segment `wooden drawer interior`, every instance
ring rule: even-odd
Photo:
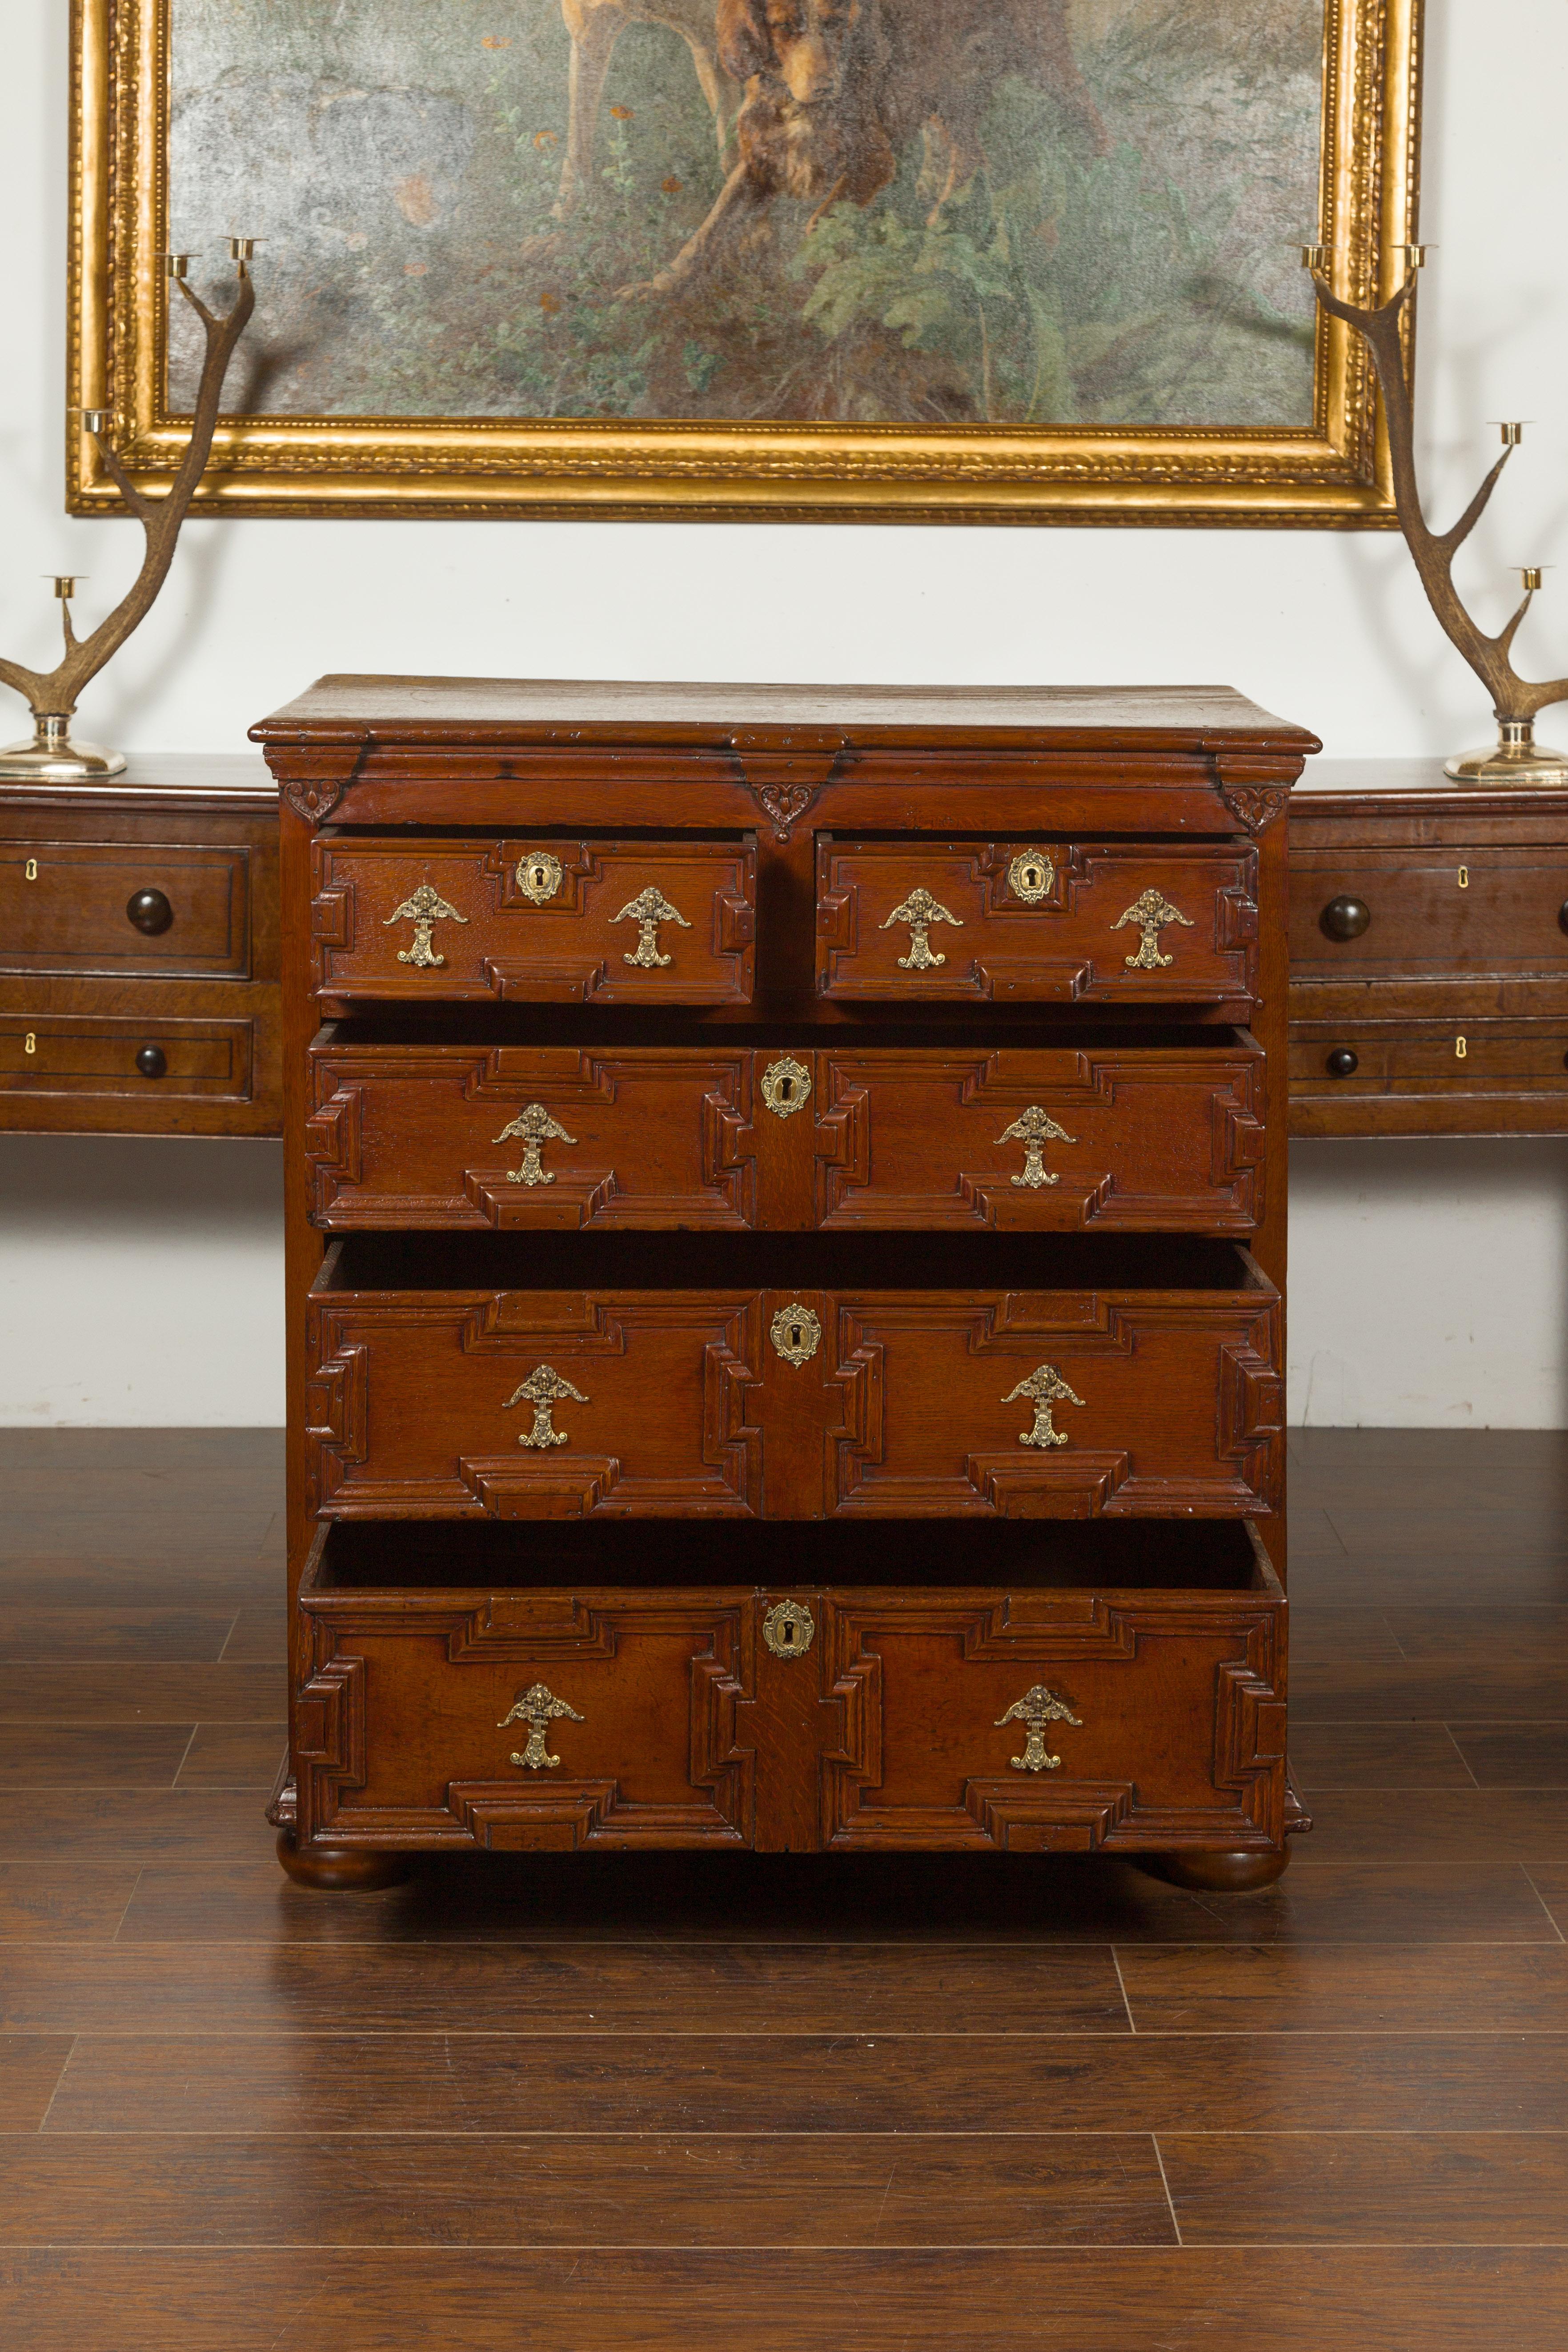
[[[248,851],[242,846],[210,848],[123,842],[55,842],[10,839],[0,841],[0,971],[13,972],[246,978],[249,975]],[[126,910],[143,893],[157,893],[164,904],[148,908],[153,929],[139,929]]]

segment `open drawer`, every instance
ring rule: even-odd
[[[719,1529],[327,1524],[319,1530],[299,1596],[293,1740],[300,1843],[523,1849],[747,1844],[762,1849],[993,1847],[1056,1852],[1278,1847],[1288,1827],[1285,1773],[1286,1601],[1261,1540],[1247,1522],[958,1529],[918,1524],[816,1530],[804,1559],[787,1529],[760,1530],[747,1562],[766,1584],[735,1584],[733,1548]]]

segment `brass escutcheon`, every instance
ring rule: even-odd
[[[542,1167],[542,1150],[546,1141],[553,1139],[572,1145],[576,1142],[542,1104],[531,1103],[492,1139],[496,1143],[513,1138],[521,1139],[524,1147],[522,1163],[518,1169],[508,1171],[508,1181],[531,1187],[555,1183],[555,1174]]]
[[[501,1410],[507,1410],[524,1399],[535,1406],[531,1429],[520,1434],[518,1443],[525,1448],[536,1451],[569,1444],[569,1433],[554,1430],[552,1415],[554,1404],[564,1398],[585,1403],[591,1401],[546,1363],[536,1367],[504,1402]]]
[[[512,1753],[510,1761],[521,1768],[534,1769],[559,1768],[562,1759],[547,1752],[546,1738],[549,1725],[552,1720],[565,1718],[581,1724],[585,1718],[567,1703],[554,1696],[543,1683],[536,1683],[519,1694],[508,1715],[497,1726],[502,1729],[519,1719],[529,1726],[524,1751]]]
[[[1014,895],[1026,904],[1036,905],[1047,895],[1054,886],[1055,871],[1053,861],[1042,850],[1028,847],[1013,857],[1008,869],[1009,885]]]
[[[1019,1433],[1018,1442],[1026,1447],[1055,1448],[1069,1443],[1068,1433],[1055,1431],[1052,1414],[1055,1402],[1066,1401],[1080,1406],[1084,1403],[1048,1362],[1040,1365],[1001,1401],[1009,1403],[1023,1395],[1034,1404],[1034,1423],[1028,1431]]]
[[[769,1064],[762,1075],[760,1088],[764,1106],[780,1119],[787,1118],[805,1105],[812,1093],[812,1078],[806,1066],[791,1056],[784,1056]]]
[[[445,965],[446,959],[432,947],[433,928],[436,921],[451,919],[466,926],[468,919],[443,899],[428,882],[425,882],[384,921],[384,928],[402,920],[412,920],[416,926],[412,948],[397,952],[397,961],[418,968],[432,969]]]
[[[995,1728],[1017,1719],[1026,1727],[1026,1747],[1022,1755],[1010,1759],[1014,1769],[1030,1771],[1059,1769],[1062,1758],[1046,1752],[1043,1735],[1047,1722],[1060,1721],[1082,1728],[1080,1720],[1064,1699],[1043,1684],[1037,1684],[997,1719]]]
[[[964,926],[922,886],[917,887],[889,913],[879,929],[885,930],[896,923],[907,923],[911,929],[910,953],[896,959],[899,968],[908,971],[927,971],[944,965],[946,954],[931,950],[929,935],[931,923],[943,922],[959,929]]]
[[[1030,1105],[995,1139],[998,1143],[1016,1139],[1024,1142],[1026,1156],[1025,1169],[1010,1177],[1012,1186],[1034,1189],[1058,1184],[1060,1176],[1046,1171],[1043,1160],[1043,1147],[1047,1140],[1063,1140],[1072,1143],[1077,1141],[1037,1105]]]
[[[1123,959],[1127,967],[1133,970],[1154,970],[1171,967],[1174,955],[1161,952],[1158,934],[1172,922],[1192,929],[1194,924],[1155,887],[1145,889],[1111,926],[1114,930],[1134,923],[1142,934],[1137,952]]]
[[[30,1031],[25,1034],[24,1047],[25,1054],[30,1055],[35,1055],[37,1051],[37,1039],[36,1033]]]
[[[26,862],[25,868],[25,879],[28,882],[36,881],[38,877],[38,865],[36,857],[28,857]]]
[[[814,1617],[805,1606],[792,1601],[784,1601],[774,1604],[764,1615],[762,1628],[764,1643],[772,1654],[782,1658],[794,1658],[805,1654],[814,1641],[816,1629]]]
[[[821,1323],[814,1311],[797,1302],[778,1309],[771,1322],[770,1336],[773,1346],[781,1358],[797,1369],[814,1357],[821,1342]]]
[[[659,950],[658,925],[671,920],[682,928],[691,928],[688,920],[655,886],[648,886],[610,919],[615,923],[631,920],[638,924],[638,937],[636,950],[624,954],[623,961],[636,968],[647,970],[670,965],[673,957]]]
[[[563,872],[561,861],[551,853],[541,850],[525,854],[519,861],[515,870],[516,883],[523,896],[535,905],[543,905],[552,898],[560,888]]]

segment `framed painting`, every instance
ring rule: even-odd
[[[228,235],[258,237],[258,313],[234,367],[201,508],[262,514],[722,518],[1369,527],[1394,520],[1372,374],[1358,340],[1316,312],[1299,247],[1326,243],[1338,283],[1360,301],[1395,281],[1416,228],[1419,0],[75,0],[70,404],[110,411],[131,474],[154,488],[178,461],[195,348],[161,256],[191,251],[193,284],[222,281]],[[90,441],[68,431],[69,509],[112,512],[120,503]]]

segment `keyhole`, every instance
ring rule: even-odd
[[[27,1032],[25,1037],[25,1053],[30,1055],[35,1055],[37,1050],[37,1043],[36,1033]]]
[[[1466,1058],[1468,1055],[1468,1048],[1466,1037],[1460,1034],[1456,1040],[1455,1051],[1457,1058]]]
[[[1462,889],[1468,888],[1469,879],[1468,866],[1461,865],[1458,870],[1458,887]]]
[[[790,1328],[790,1343],[792,1347],[798,1349],[802,1344],[802,1328],[797,1324],[793,1324]]]
[[[30,857],[26,861],[25,871],[26,881],[32,882],[38,878],[38,865],[36,857]]]
[[[1042,878],[1040,869],[1031,863],[1025,867],[1025,879],[1026,887],[1033,890],[1040,886]]]
[[[542,864],[535,862],[530,868],[530,881],[534,889],[543,889],[547,879],[546,871]]]
[[[781,1099],[788,1101],[793,1095],[795,1083],[792,1076],[785,1075],[778,1082],[778,1092]]]
[[[780,1630],[782,1644],[785,1648],[794,1646],[795,1639],[795,1628],[794,1622],[786,1620]]]

